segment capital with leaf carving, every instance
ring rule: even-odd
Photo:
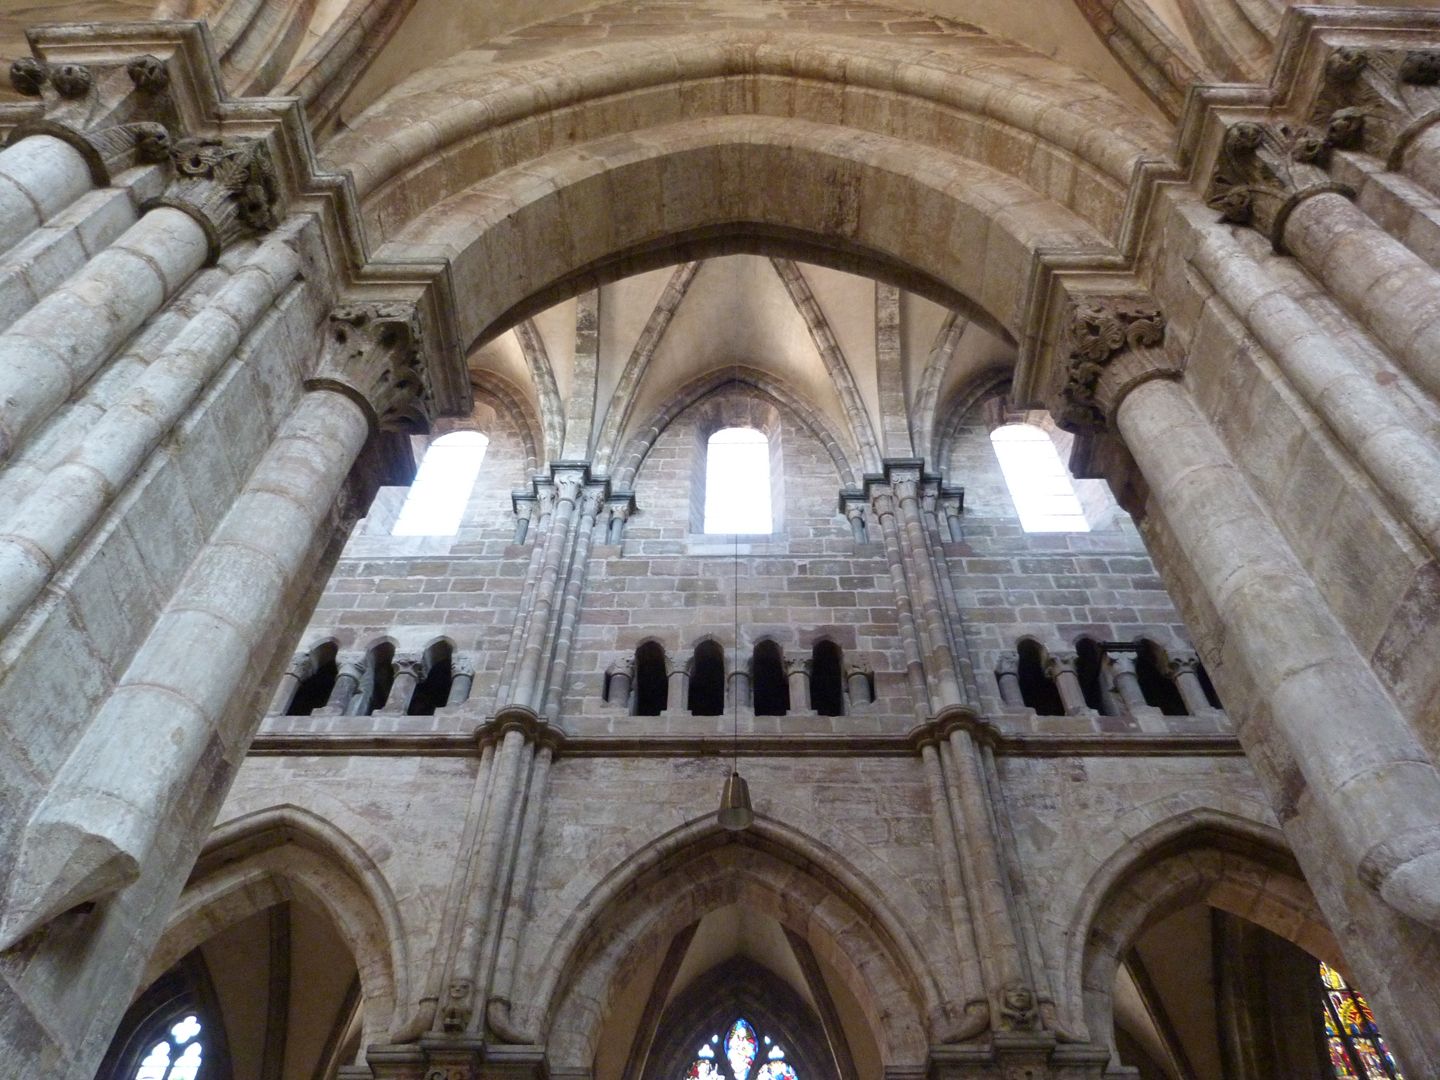
[[[1129,296],[1088,297],[1071,302],[1065,333],[1063,381],[1057,423],[1066,430],[1078,433],[1103,429],[1125,395],[1143,382],[1155,377],[1178,377],[1179,369],[1163,350],[1166,320],[1160,309],[1145,297]]]
[[[1397,169],[1407,147],[1418,133],[1440,120],[1440,49],[1414,49],[1339,47],[1326,60],[1324,86],[1311,111],[1311,123],[1325,130],[1331,145],[1369,152],[1384,160],[1388,169]]]
[[[351,398],[365,411],[373,429],[411,434],[426,430],[434,407],[421,350],[422,337],[416,309],[409,303],[370,303],[341,306],[330,313],[323,352],[313,377],[305,381],[308,389],[332,389]]]
[[[169,149],[176,176],[162,195],[145,206],[169,206],[187,213],[203,228],[208,241],[212,263],[228,245],[253,234],[267,232],[280,221],[280,185],[267,143],[262,139],[239,137],[235,138],[192,138],[176,141]]]

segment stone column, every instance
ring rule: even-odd
[[[7,521],[0,529],[0,633],[9,628],[32,602],[159,445],[231,359],[246,334],[260,320],[299,271],[299,256],[284,242],[278,240],[261,246],[144,370],[66,450],[64,457],[19,505],[11,507]]]
[[[958,543],[963,542],[963,523],[961,515],[961,499],[957,496],[946,496],[941,497],[940,508],[944,524],[943,536],[950,542]]]
[[[851,708],[871,704],[874,699],[871,687],[871,673],[868,668],[852,663],[846,663],[845,670],[846,689]]]
[[[810,677],[811,661],[804,658],[786,658],[783,662],[789,689],[790,705],[790,713],[807,712],[811,709],[810,686]]]
[[[532,500],[526,499],[515,504],[515,529],[512,543],[519,545],[525,542],[533,513],[535,508]]]
[[[568,554],[576,507],[582,487],[581,475],[567,473],[556,478],[556,505],[538,581],[530,594],[533,598],[516,677],[511,692],[513,702],[527,707],[542,698],[544,689],[540,676],[545,642],[550,630],[551,616],[557,606],[561,566]]]
[[[280,679],[266,715],[286,715],[300,685],[307,679],[314,675],[316,670],[315,662],[308,652],[295,654]]]
[[[155,851],[158,836],[201,767],[229,772],[246,751],[256,718],[236,708],[244,686],[273,650],[272,632],[282,610],[305,590],[304,574],[326,534],[345,479],[371,432],[386,418],[423,408],[416,333],[370,335],[368,347],[326,351],[321,369],[257,465],[239,496],[183,577],[117,686],[98,710],[26,826],[0,924],[1,948],[77,904],[107,896],[135,880]]]
[[[1127,654],[1111,654],[1106,657],[1108,665],[1113,675],[1115,686],[1126,708],[1132,710],[1148,707],[1138,680],[1135,657]]]
[[[416,656],[396,656],[392,663],[394,674],[389,693],[384,704],[376,713],[386,715],[406,715],[415,690],[423,676],[423,660]]]
[[[867,525],[865,508],[861,505],[850,503],[845,506],[845,514],[850,525],[854,542],[858,544],[867,543],[868,539]]]
[[[0,152],[0,252],[10,250],[30,233],[92,188],[91,172],[85,159],[78,150],[53,135],[35,134],[15,142]]]
[[[1004,704],[1023,708],[1024,702],[1018,675],[1019,654],[1011,650],[1000,654],[997,660],[995,671],[1001,699]]]
[[[564,691],[580,607],[589,568],[591,547],[597,531],[596,518],[605,500],[604,485],[596,485],[585,490],[580,503],[580,517],[574,549],[564,586],[553,649],[549,650],[552,660],[545,681],[545,689],[542,701],[547,718],[552,722],[558,721],[561,697]]]
[[[94,717],[27,825],[7,896],[0,941],[5,947],[75,904],[106,896],[135,880],[153,851],[157,836],[208,750],[237,763],[250,739],[249,718],[237,726],[232,703],[255,668],[254,659],[273,645],[267,638],[278,608],[294,599],[300,575],[369,430],[365,413],[343,394],[320,391],[307,394],[284,425],[233,506],[181,582],[121,681]]]
[[[461,704],[468,700],[472,689],[475,672],[474,662],[469,656],[451,656],[452,679],[446,705],[451,706]]]
[[[684,712],[688,707],[689,675],[690,671],[690,658],[680,659],[671,658],[667,655],[666,661],[667,669],[667,687],[666,710]]]
[[[364,657],[357,654],[341,654],[337,659],[337,679],[324,707],[316,710],[313,715],[346,715],[366,670]]]
[[[903,525],[902,544],[905,549],[907,576],[920,603],[920,617],[916,620],[925,646],[924,659],[927,675],[934,680],[940,707],[958,704],[963,700],[959,682],[958,664],[950,643],[942,609],[942,597],[934,567],[930,560],[920,502],[920,478],[918,471],[913,474],[897,474],[893,486]]]
[[[1077,658],[1074,653],[1053,653],[1048,656],[1045,666],[1045,675],[1054,682],[1067,715],[1079,715],[1089,710],[1076,670]]]
[[[178,177],[161,199],[153,200],[144,216],[61,287],[45,297],[0,336],[0,461],[10,457],[23,438],[98,371],[104,362],[207,261],[213,261],[227,244],[257,229],[273,226],[275,179],[264,144],[253,140],[189,140],[174,147]],[[268,202],[255,192],[268,192]]]
[[[606,700],[611,704],[619,704],[628,708],[633,680],[635,662],[633,655],[616,661],[609,666],[609,688]]]
[[[613,545],[618,545],[622,543],[626,524],[631,512],[631,506],[627,503],[618,505],[613,508],[609,525],[609,531],[608,544]]]
[[[1213,710],[1198,677],[1200,662],[1198,657],[1192,654],[1175,656],[1170,659],[1170,672],[1189,714],[1197,717]]]
[[[731,671],[727,674],[726,687],[726,701],[727,711],[734,706],[747,707],[752,704],[751,691],[751,676],[747,661],[733,654]]]
[[[899,541],[894,499],[887,491],[872,496],[872,505],[881,528],[900,630],[901,641],[906,663],[907,682],[911,693],[913,710],[917,718],[923,721],[929,718],[931,710],[930,693],[921,651],[920,639],[913,613],[908,583]]]

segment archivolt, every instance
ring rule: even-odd
[[[825,448],[831,457],[842,485],[852,487],[858,485],[860,473],[823,415],[794,393],[773,375],[750,367],[734,365],[710,372],[690,382],[674,393],[648,423],[629,438],[615,473],[615,482],[621,490],[630,488],[641,465],[661,433],[685,410],[730,386],[738,385],[754,389],[770,397],[788,414],[796,418]]]
[[[471,370],[470,374],[472,386],[478,398],[488,397],[501,407],[502,413],[514,420],[525,450],[527,472],[535,472],[549,455],[548,445],[546,458],[541,458],[538,437],[540,425],[529,402],[523,393],[501,376],[491,371],[479,371]]]
[[[663,251],[669,263],[690,257],[686,243],[723,236],[754,238],[767,254],[792,254],[797,236],[817,250],[845,255],[858,272],[889,280],[896,269],[929,281],[946,305],[975,308],[1016,338],[1026,297],[1016,283],[1028,281],[1037,251],[1101,254],[1111,252],[1099,235],[1074,214],[1004,175],[952,155],[882,136],[796,120],[740,117],[710,119],[594,142],[500,174],[435,206],[406,227],[404,240],[452,256],[457,291],[472,301],[460,307],[461,336],[468,344],[513,324],[542,297],[545,305],[582,290],[586,276],[644,253]],[[621,266],[614,277],[635,271]],[[894,282],[914,289],[910,279]]]
[[[444,65],[445,82],[432,70],[409,93],[404,83],[324,149],[326,160],[351,170],[371,216],[390,236],[428,204],[456,193],[456,178],[467,184],[586,141],[626,134],[641,138],[653,127],[740,114],[846,125],[852,134],[893,135],[919,149],[946,150],[1011,174],[1110,232],[1119,224],[1130,174],[1137,160],[1164,152],[1166,134],[1103,87],[1018,45],[982,36],[946,40],[943,48],[818,33],[812,24],[801,33],[780,29],[673,36],[558,55],[490,71],[482,54],[463,54]]]
[[[1085,1023],[1093,1041],[1113,1039],[1113,987],[1116,970],[1126,951],[1148,927],[1191,903],[1203,902],[1249,920],[1319,956],[1334,959],[1341,956],[1336,941],[1277,829],[1215,810],[1190,810],[1161,822],[1134,837],[1097,870],[1085,892],[1090,901],[1078,911],[1072,928],[1064,976],[1069,985],[1063,999],[1073,1008],[1077,996],[1082,998]]]
[[[553,1067],[586,1067],[593,1059],[596,1039],[612,998],[642,958],[664,948],[674,934],[711,911],[734,903],[765,912],[804,938],[837,971],[862,1007],[888,1065],[923,1064],[931,1038],[943,1039],[948,1022],[934,973],[875,891],[844,870],[842,859],[774,820],[760,819],[745,834],[725,834],[708,818],[689,823],[660,838],[615,869],[585,899],[551,947],[541,970],[547,972],[533,997],[535,1016],[545,1016]]]
[[[327,913],[352,949],[358,967],[364,1003],[365,1043],[383,1041],[401,1018],[395,1012],[400,1003],[409,1001],[406,940],[394,894],[368,853],[335,826],[301,807],[283,805],[246,815],[215,829],[149,962],[141,984],[145,987],[183,956],[229,926],[282,901],[301,897]]]

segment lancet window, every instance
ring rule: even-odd
[[[634,677],[634,703],[633,714],[641,716],[658,716],[665,710],[667,703],[667,667],[665,649],[658,642],[648,641],[639,646],[635,654]]]
[[[838,716],[844,713],[844,693],[842,657],[840,647],[832,641],[822,640],[813,645],[810,669],[810,693],[812,707],[819,716]]]
[[[1369,1007],[1363,996],[1349,987],[1339,972],[1321,961],[1319,968],[1323,996],[1324,1022],[1330,1063],[1337,1080],[1404,1080],[1380,1032]]]
[[[773,531],[770,439],[762,432],[751,427],[731,427],[716,431],[707,441],[703,530],[706,534],[768,534]]]
[[[696,645],[690,669],[687,707],[693,716],[715,716],[723,714],[725,705],[725,665],[723,648],[715,640],[707,639]]]
[[[745,1017],[737,1017],[724,1033],[716,1032],[698,1047],[695,1058],[683,1076],[683,1080],[799,1080],[799,1074],[786,1058],[786,1050],[768,1034],[760,1033]]]
[[[1016,423],[1001,426],[991,433],[992,444],[1022,527],[1027,532],[1088,532],[1090,527],[1075,490],[1069,470],[1061,460],[1054,444],[1045,431],[1031,424]]]
[[[763,640],[754,647],[751,666],[753,707],[756,716],[782,716],[787,714],[790,708],[790,694],[780,645],[770,640]]]

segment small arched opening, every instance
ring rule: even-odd
[[[696,646],[691,664],[687,708],[695,716],[716,716],[724,714],[725,694],[724,650],[714,639],[706,639]]]
[[[843,667],[841,648],[835,643],[827,639],[815,643],[812,650],[810,679],[812,705],[816,713],[823,716],[839,716],[844,714]]]
[[[1169,673],[1169,666],[1163,650],[1154,642],[1147,639],[1141,639],[1137,642],[1136,669],[1137,680],[1146,703],[1160,709],[1164,715],[1182,716],[1189,714],[1178,688]]]
[[[394,662],[395,648],[393,642],[383,641],[371,647],[366,656],[365,669],[357,691],[354,713],[358,715],[369,715],[381,709],[387,702],[394,681]]]
[[[1045,672],[1045,651],[1037,641],[1027,638],[1020,641],[1017,649],[1018,657],[1017,672],[1023,704],[1035,710],[1038,715],[1065,715],[1065,710],[1057,688]]]
[[[412,694],[407,710],[407,715],[433,715],[437,709],[447,704],[453,681],[453,648],[449,640],[441,640],[427,648],[423,660],[423,673]]]
[[[665,650],[657,641],[647,641],[638,647],[635,654],[634,697],[633,715],[646,716],[659,716],[667,705],[667,670]]]
[[[752,697],[755,716],[783,716],[788,713],[790,706],[789,688],[784,669],[783,656],[780,646],[772,640],[766,639],[756,645],[752,654],[751,672],[752,676]]]
[[[327,641],[311,649],[310,656],[313,667],[311,674],[300,682],[286,710],[287,715],[298,716],[310,715],[317,709],[326,706],[338,678],[337,647],[333,641]]]
[[[1110,696],[1103,691],[1103,654],[1098,644],[1091,638],[1083,637],[1076,641],[1076,674],[1087,705],[1101,715],[1113,715],[1114,711]]]

